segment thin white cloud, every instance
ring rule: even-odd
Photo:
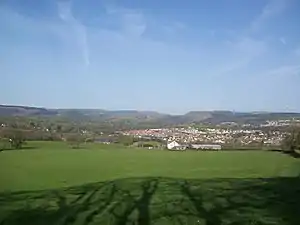
[[[242,68],[246,67],[251,61],[267,52],[267,45],[264,41],[256,40],[252,38],[248,37],[244,37],[235,41],[227,42],[227,47],[224,48],[225,52],[227,49],[228,53],[228,60],[224,59],[225,65],[219,67],[217,74],[224,74],[229,73]]]
[[[145,32],[146,28],[147,28],[146,23],[142,14],[138,12],[127,12],[129,13],[124,13],[122,16],[122,26],[124,30],[124,32],[128,35],[136,37],[140,37]]]
[[[16,11],[11,8],[3,6],[0,6],[0,20],[6,24],[10,29],[14,29],[22,33],[27,34],[35,35],[39,34],[52,35],[57,35],[63,38],[67,37],[66,33],[64,30],[65,27],[49,21],[41,20],[37,20],[24,15]]]
[[[287,44],[285,39],[286,38],[282,37],[279,39],[282,44],[285,45]]]
[[[106,12],[107,14],[115,19],[120,27],[119,33],[120,32],[126,36],[134,38],[140,37],[143,35],[147,28],[147,24],[146,19],[144,15],[140,10],[134,9],[130,9],[126,8],[118,7],[115,5],[110,4],[106,4],[105,6]]]
[[[214,30],[209,30],[209,33],[211,37],[215,38],[217,33],[217,31],[213,29]]]
[[[246,37],[234,44],[234,48],[235,48],[241,52],[241,53],[246,55],[252,58],[257,56],[260,55],[266,51],[266,45],[264,41],[261,41],[257,40],[247,37]]]
[[[151,28],[153,24],[157,25],[153,31],[160,32],[164,27],[159,19],[153,18],[149,14],[145,14],[141,11],[136,9],[126,9],[119,7],[111,7],[105,11],[107,19],[114,18],[114,22],[118,23],[117,29],[105,26],[89,28],[89,37],[90,53],[89,51],[86,39],[86,28],[79,23],[73,16],[70,1],[59,2],[59,17],[66,23],[63,26],[61,22],[56,24],[62,34],[67,33],[65,38],[72,38],[68,31],[61,32],[61,26],[65,27],[68,25],[76,31],[86,65],[89,65],[89,57],[102,62],[97,65],[105,64],[104,55],[108,60],[111,57],[119,57],[120,61],[125,59],[132,62],[143,57],[142,61],[147,65],[151,63],[159,65],[163,65],[162,60],[158,60],[172,58],[174,62],[182,63],[183,67],[187,65],[191,65],[195,68],[200,68],[210,74],[218,76],[223,74],[230,75],[235,74],[232,72],[240,72],[249,66],[251,62],[260,58],[263,54],[268,53],[268,43],[263,40],[259,40],[254,38],[249,35],[242,34],[241,30],[239,34],[234,33],[237,37],[232,41],[225,44],[218,43],[218,46],[212,46],[213,51],[204,43],[200,43],[193,49],[189,48],[185,48],[184,44],[174,45],[165,41],[158,41],[155,39],[148,38],[148,33],[144,35],[148,27]],[[172,21],[168,21],[168,23],[178,29],[184,30],[185,26],[179,23]],[[37,29],[45,29],[49,24],[40,24]],[[25,26],[29,28],[34,27],[39,21],[35,20],[33,25]],[[100,46],[99,43],[105,43],[105,45]],[[126,51],[126,57],[122,58],[124,54]],[[190,62],[185,62],[188,58]],[[153,20],[156,22],[152,24]],[[132,42],[127,40],[133,40]]]
[[[111,20],[116,22],[119,28],[118,32],[127,37],[136,40],[136,38],[140,38],[146,33],[151,35],[152,31],[154,31],[155,35],[159,35],[163,36],[167,35],[169,38],[177,33],[182,31],[187,28],[186,24],[180,21],[165,21],[161,18],[154,17],[153,15],[146,14],[141,10],[139,9],[125,8],[121,6],[110,3],[111,4],[105,4],[105,8],[107,14]]]
[[[59,1],[58,4],[58,9],[59,17],[73,28],[75,33],[76,33],[76,37],[80,46],[82,53],[85,65],[88,66],[90,63],[89,53],[89,49],[87,41],[87,36],[85,27],[73,16],[72,9],[72,2],[68,0],[69,1]]]
[[[187,25],[182,22],[175,22],[171,25],[176,29],[181,30],[187,28]]]
[[[171,22],[163,24],[162,23],[158,24],[157,23],[152,26],[157,27],[161,26],[162,30],[161,28],[162,33],[166,34],[169,37],[171,37],[178,34],[183,32],[187,29],[187,25],[181,22],[174,22],[170,23]]]
[[[253,60],[263,54],[267,52],[268,48],[267,47],[267,42],[264,40],[259,40],[252,37],[254,33],[258,31],[270,20],[275,17],[279,15],[286,9],[288,0],[269,0],[268,4],[263,8],[260,14],[256,17],[254,19],[247,28],[243,31],[235,32],[236,37],[234,42],[228,42],[231,46],[231,51],[236,53],[236,56],[232,58],[232,62],[227,64],[222,71],[225,73],[227,73],[240,68],[245,67]],[[279,39],[282,44],[286,45],[286,41],[283,37]]]
[[[250,29],[253,32],[258,31],[264,24],[264,23],[273,18],[281,13],[286,9],[288,0],[270,0],[268,4],[263,8],[261,13],[252,21]]]
[[[300,77],[300,64],[295,64],[297,65],[286,65],[280,66],[278,67],[265,72],[261,75],[264,76],[270,77],[270,79],[280,78],[285,79],[289,79],[292,77]]]
[[[300,47],[296,49],[295,52],[296,56],[299,56],[300,58]]]

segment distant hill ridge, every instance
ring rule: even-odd
[[[108,118],[106,117],[116,118],[120,117],[124,118],[128,118],[135,117],[140,118],[161,117],[165,115],[157,112],[151,111],[126,110],[114,110],[92,109],[50,109],[39,107],[20,106],[14,105],[0,105],[0,116],[55,116],[74,117],[72,118],[81,117],[97,117]]]
[[[22,106],[12,105],[0,105],[0,116],[40,116],[65,117],[75,119],[93,118],[99,120],[125,120],[150,121],[160,123],[163,125],[176,124],[191,123],[204,122],[214,124],[225,122],[250,123],[254,121],[259,122],[278,119],[300,118],[300,113],[260,112],[249,112],[247,113],[227,111],[192,111],[182,115],[177,115],[163,114],[158,112],[152,111],[124,110],[115,110],[93,109],[50,109],[39,107]]]

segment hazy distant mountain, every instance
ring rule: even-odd
[[[291,119],[289,118],[300,118],[300,113],[292,113],[264,112],[260,113],[256,112],[243,113],[239,112],[233,112],[227,111],[229,112],[219,111],[214,111],[210,113],[212,114],[211,118],[205,119],[205,121],[204,122],[212,124],[219,124],[225,122],[234,122],[240,124],[259,124],[268,120]]]
[[[242,124],[247,123],[259,123],[268,120],[283,119],[300,117],[300,113],[283,113],[253,112],[245,113],[226,111],[192,111],[182,115],[174,115],[162,114],[157,112],[151,111],[123,110],[114,110],[92,109],[50,109],[24,106],[0,105],[0,116],[40,116],[63,117],[75,120],[80,120],[91,119],[99,121],[114,121],[118,122],[123,121],[132,121],[135,123],[155,123],[161,125],[171,125],[193,123],[201,123],[218,124],[224,122],[233,122]]]
[[[213,116],[212,113],[213,112],[205,111],[191,111],[184,115],[184,116],[186,119],[191,121],[192,122],[202,121],[210,118]]]
[[[114,111],[99,109],[50,109],[35,107],[20,106],[8,105],[0,105],[0,116],[55,116],[66,117],[75,119],[78,118],[82,119],[83,118],[87,118],[110,119],[129,119],[133,118],[138,119],[143,119],[160,118],[165,115],[157,112],[149,111],[125,110],[112,110]]]
[[[24,106],[18,106],[4,105],[0,105],[0,116],[37,116],[39,115],[44,116],[53,115],[57,115],[57,112],[52,110],[50,110],[43,108],[32,107]]]

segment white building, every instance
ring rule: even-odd
[[[217,150],[221,150],[222,146],[221,148],[221,145],[215,144],[193,144],[190,146],[194,149],[198,149],[196,150],[201,149],[210,149]]]
[[[180,147],[180,144],[175,141],[173,141],[167,144],[167,146],[168,149],[173,149],[177,147]]]

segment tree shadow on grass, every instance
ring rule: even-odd
[[[85,185],[64,189],[41,191],[6,193],[0,194],[0,225],[14,225],[18,224],[31,225],[52,225],[57,224],[61,225],[76,224],[83,225],[110,224],[119,225],[126,224],[139,225],[162,224],[194,224],[219,225],[223,224],[232,225],[255,224],[268,225],[266,224],[295,225],[300,225],[300,178],[254,179],[219,179],[209,180],[181,179],[154,177],[116,180],[112,181]]]
[[[130,215],[135,211],[133,210],[137,210],[138,214],[135,219],[132,222],[131,220],[132,224],[150,225],[150,206],[152,197],[154,194],[158,186],[158,180],[156,179],[148,179],[150,180],[145,180],[145,182],[141,183],[141,194],[138,196],[133,195],[129,190],[122,190],[124,197],[125,195],[126,203],[125,210],[121,210],[120,212],[119,208],[120,204],[116,204],[111,208],[110,213],[115,219],[116,217],[116,223],[114,223],[119,225],[126,224],[130,221]]]
[[[19,150],[27,150],[38,149],[38,147],[36,146],[21,146],[23,147]]]
[[[300,154],[299,151],[295,150],[297,151],[286,151],[278,149],[273,149],[268,151],[275,152],[276,152],[284,154],[290,156],[294,158],[300,158]]]
[[[0,149],[0,152],[10,151],[14,151],[29,150],[33,150],[38,148],[35,146],[22,146],[22,148],[18,148],[17,150],[17,148],[13,148],[9,147],[8,148]]]

